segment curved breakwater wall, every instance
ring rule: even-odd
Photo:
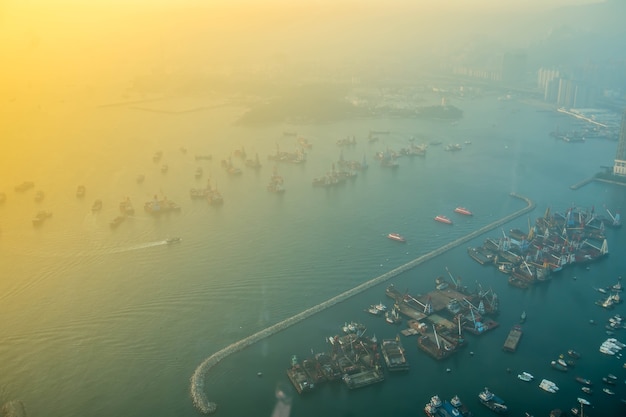
[[[430,252],[392,270],[319,304],[256,333],[226,347],[205,359],[196,369],[191,377],[190,386],[190,394],[195,407],[204,414],[214,413],[217,409],[217,403],[209,401],[204,390],[204,380],[211,368],[226,357],[305,319],[323,310],[349,298],[365,290],[390,279],[412,268],[478,236],[533,210],[535,206],[531,200],[511,192],[511,196],[525,201],[528,206],[477,230],[467,235],[457,239]]]

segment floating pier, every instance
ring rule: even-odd
[[[261,340],[287,328],[319,312],[337,304],[368,289],[399,275],[411,269],[452,249],[531,211],[535,208],[535,204],[528,198],[511,192],[510,196],[526,201],[527,206],[494,222],[438,248],[407,263],[319,304],[256,333],[230,345],[213,354],[200,363],[192,375],[190,381],[190,393],[194,406],[203,414],[213,414],[217,409],[217,404],[209,400],[204,391],[204,379],[212,367],[228,356],[241,350]]]

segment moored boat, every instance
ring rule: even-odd
[[[545,391],[551,393],[556,393],[559,389],[557,385],[553,382],[546,379],[544,379],[540,382],[539,387]]]
[[[468,216],[472,216],[473,214],[471,211],[463,207],[456,207],[454,210],[454,212],[460,214]]]
[[[93,202],[91,210],[94,212],[97,212],[101,210],[103,205],[102,200],[98,199]]]
[[[574,379],[578,382],[582,384],[587,386],[591,386],[592,384],[592,382],[588,379],[578,376]]]
[[[532,380],[533,380],[534,376],[533,375],[525,371],[519,374],[518,373],[518,378],[523,381],[528,382]]]
[[[553,360],[552,362],[551,360],[551,366],[555,369],[563,372],[567,372],[568,368],[565,364],[565,367],[562,363]]]
[[[397,233],[389,233],[387,237],[392,240],[404,243],[406,240],[404,237]]]
[[[453,224],[452,220],[451,220],[447,217],[444,215],[437,215],[434,219],[435,221],[446,224]]]
[[[109,224],[112,229],[116,228],[125,220],[125,216],[116,216]]]
[[[486,387],[478,396],[481,403],[491,410],[499,414],[504,414],[508,412],[508,408],[503,400],[499,397],[494,394]]]
[[[569,356],[575,359],[579,359],[581,356],[577,351],[573,349],[569,349],[567,352]]]

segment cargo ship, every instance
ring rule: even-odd
[[[397,233],[389,233],[387,237],[392,240],[404,243],[406,240],[404,237]]]
[[[446,224],[453,224],[452,220],[451,220],[447,217],[444,215],[438,215],[433,219],[436,221]]]
[[[454,211],[456,213],[468,216],[473,216],[473,213],[469,210],[463,207],[456,207]]]

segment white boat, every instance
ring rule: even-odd
[[[539,385],[539,387],[543,389],[544,391],[552,393],[556,393],[559,389],[557,385],[553,382],[546,379],[543,379]]]
[[[587,406],[589,406],[592,404],[587,400],[583,398],[579,397],[578,396],[577,400],[579,403]]]
[[[529,381],[533,380],[534,376],[527,372],[523,372],[519,374],[518,373],[518,378],[523,381],[529,382]]]
[[[171,244],[181,242],[182,239],[179,237],[169,237],[171,238],[167,238],[166,241],[167,244]]]
[[[604,392],[609,395],[613,395],[616,393],[614,392],[608,388],[603,388],[603,392]]]

